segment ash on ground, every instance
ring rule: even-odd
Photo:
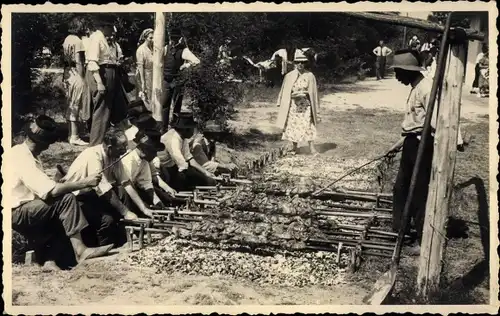
[[[158,245],[152,245],[134,253],[126,259],[130,264],[144,267],[155,268],[157,272],[166,274],[181,273],[192,275],[214,276],[218,275],[234,278],[245,281],[251,281],[260,285],[273,284],[288,286],[301,287],[314,285],[331,286],[342,283],[344,279],[348,258],[347,254],[341,254],[340,263],[337,265],[337,254],[333,252],[298,252],[261,248],[251,250],[238,245],[184,240],[170,236],[160,241]]]

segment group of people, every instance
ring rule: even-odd
[[[216,185],[216,174],[237,172],[237,165],[220,163],[215,160],[216,140],[225,132],[219,124],[209,120],[202,131],[191,112],[181,111],[182,86],[178,82],[182,65],[200,63],[182,42],[182,36],[174,30],[170,32],[170,41],[165,53],[165,102],[174,101],[174,116],[167,126],[169,103],[163,110],[164,123],[159,124],[147,104],[151,97],[150,56],[151,28],[142,33],[137,56],[141,97],[129,101],[126,87],[129,83],[120,67],[123,57],[120,46],[116,42],[116,30],[111,23],[97,21],[91,33],[84,19],[77,17],[71,23],[69,36],[64,40],[65,72],[64,77],[67,90],[68,110],[67,117],[70,124],[70,144],[87,146],[67,168],[59,165],[54,180],[45,174],[39,156],[58,139],[56,122],[51,118],[42,114],[26,127],[26,140],[6,151],[6,161],[17,162],[21,159],[21,168],[12,168],[13,184],[11,189],[13,229],[26,237],[32,244],[37,254],[37,259],[49,269],[69,268],[84,260],[105,255],[112,249],[124,245],[126,237],[121,219],[153,218],[153,208],[160,208],[181,202],[175,196],[178,191],[191,190],[200,185]],[[79,136],[77,123],[90,119],[90,144],[83,142]]]
[[[483,44],[481,51],[477,56],[475,62],[475,75],[474,80],[472,86],[471,94],[475,94],[479,97],[485,98],[489,96],[489,53],[487,45]]]

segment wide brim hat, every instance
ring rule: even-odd
[[[147,112],[148,112],[148,110],[145,105],[143,100],[139,99],[130,102],[129,105],[127,112],[127,118],[136,118],[141,114]]]
[[[51,144],[55,143],[57,139],[57,125],[53,119],[45,115],[39,115],[34,121],[29,123],[25,128],[25,130],[27,137],[36,143],[40,143]]]
[[[145,112],[143,113],[142,113],[137,117],[133,120],[133,124],[140,129],[155,129],[157,126],[157,122],[152,116],[150,112]]]
[[[182,112],[177,115],[174,115],[174,117],[170,125],[174,128],[189,129],[198,127],[197,126],[197,124],[195,120],[192,112]]]
[[[161,151],[165,150],[165,146],[161,141],[161,134],[159,131],[152,129],[142,129],[137,132],[137,133],[134,139],[133,138],[133,142],[139,145],[143,145],[148,146],[155,149],[157,151]]]
[[[295,51],[294,58],[294,62],[305,62],[309,61],[309,60],[305,54],[305,52],[301,49],[296,49]]]
[[[421,71],[425,71],[425,70],[420,64],[418,60],[413,54],[409,52],[405,52],[405,53],[398,54],[396,53],[393,57],[392,63],[389,68],[393,68],[391,69],[397,68],[406,70],[411,71],[415,71],[419,72]]]

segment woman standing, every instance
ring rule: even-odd
[[[489,55],[487,50],[485,50],[483,56],[480,60],[478,64],[480,76],[479,77],[478,83],[479,89],[479,94],[478,96],[482,98],[487,97],[489,94]]]
[[[278,127],[284,130],[282,138],[292,142],[293,146],[293,152],[297,154],[298,142],[307,141],[312,155],[317,153],[314,147],[314,140],[316,136],[317,112],[319,105],[316,78],[309,70],[313,58],[307,58],[302,49],[296,49],[294,58],[295,69],[287,74],[284,79],[277,103],[279,110],[277,122]]]
[[[140,86],[139,96],[144,102],[149,111],[151,111],[151,105],[150,103],[152,95],[152,86],[153,64],[153,35],[154,29],[148,28],[143,31],[139,39],[138,46],[136,53],[137,70],[136,77],[136,83],[139,88]]]
[[[87,121],[90,117],[91,107],[90,93],[85,78],[85,51],[81,37],[85,35],[86,28],[85,21],[82,17],[75,17],[70,23],[68,32],[71,33],[65,39],[63,43],[64,61],[64,81],[68,103],[68,108],[66,117],[69,122],[69,144],[84,146],[89,144],[80,138],[78,131],[78,123]]]

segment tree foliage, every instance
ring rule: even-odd
[[[167,16],[168,27],[177,26],[182,28],[190,48],[195,54],[204,57],[202,68],[192,73],[189,85],[212,97],[212,101],[206,96],[195,93],[196,97],[204,100],[195,103],[204,104],[216,102],[215,108],[222,102],[221,108],[226,109],[229,94],[238,94],[231,85],[208,80],[212,75],[218,78],[220,74],[213,67],[218,48],[227,37],[233,39],[244,54],[256,62],[270,58],[274,51],[283,47],[286,40],[300,47],[313,47],[321,56],[315,71],[321,83],[342,77],[349,73],[358,71],[360,63],[373,61],[372,50],[381,38],[394,49],[402,47],[403,28],[379,22],[361,20],[335,13],[306,12],[230,13],[190,13],[176,12]],[[30,69],[36,66],[35,54],[44,46],[49,47],[55,56],[61,55],[63,41],[67,33],[68,23],[76,13],[24,13],[12,15],[12,39],[13,113],[22,113],[30,111],[32,86],[31,88]],[[83,15],[94,18],[109,18],[115,21],[118,29],[118,40],[126,56],[134,58],[138,39],[143,29],[154,26],[154,13],[96,13]],[[221,109],[211,113],[223,113]],[[226,94],[225,89],[232,92]]]

